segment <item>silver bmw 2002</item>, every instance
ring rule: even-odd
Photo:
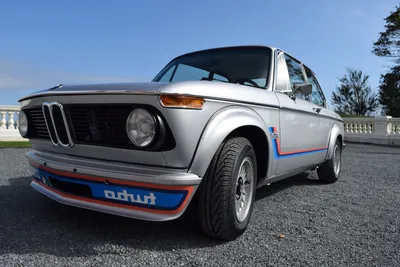
[[[300,61],[279,49],[261,46],[238,46],[204,50],[186,54],[173,59],[150,83],[130,83],[86,85],[61,85],[20,98],[19,132],[30,141],[34,150],[26,154],[33,172],[32,187],[47,196],[64,204],[132,218],[155,221],[172,220],[182,215],[191,201],[195,201],[200,224],[205,233],[217,239],[232,240],[241,235],[248,226],[254,204],[256,188],[316,168],[320,180],[331,184],[338,179],[341,168],[341,154],[343,147],[343,121],[340,116],[326,108],[326,100],[313,71]]]

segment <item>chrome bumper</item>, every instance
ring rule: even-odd
[[[155,221],[171,220],[177,218],[184,213],[202,179],[196,175],[188,173],[184,170],[142,166],[87,159],[47,153],[34,150],[26,154],[33,173],[32,187],[43,194],[63,204],[132,218]]]

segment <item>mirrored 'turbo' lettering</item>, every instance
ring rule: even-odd
[[[129,202],[136,203],[151,205],[155,205],[155,202],[156,198],[154,194],[155,193],[149,193],[149,195],[143,195],[143,199],[142,200],[141,195],[137,194],[136,196],[133,194],[129,194],[126,190],[122,190],[122,192],[116,192],[108,190],[104,190],[105,197],[109,199],[111,199]]]

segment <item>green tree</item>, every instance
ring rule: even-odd
[[[385,19],[385,31],[381,32],[378,40],[374,43],[372,52],[376,55],[382,57],[387,57],[393,59],[395,63],[400,64],[400,6],[397,6]],[[381,75],[379,90],[379,101],[385,114],[395,117],[400,117],[400,66],[398,65],[392,67],[388,73]]]
[[[389,70],[391,71],[381,76],[379,90],[379,100],[385,115],[389,115],[395,117],[400,117],[400,66],[394,66]]]
[[[332,94],[331,100],[336,112],[343,115],[355,115],[368,116],[375,112],[379,108],[379,103],[377,95],[373,93],[368,81],[369,75],[362,74],[362,71],[353,69],[351,68],[347,68],[347,72],[343,77],[339,79],[340,84]]]
[[[377,41],[373,44],[373,48],[372,52],[377,56],[386,57],[394,59],[396,63],[400,63],[400,6],[396,6],[394,11],[391,12],[390,15],[385,18],[386,23],[385,24],[385,31],[381,32]]]

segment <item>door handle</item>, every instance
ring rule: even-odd
[[[322,109],[323,108],[316,107],[312,109],[318,113],[320,113]]]

